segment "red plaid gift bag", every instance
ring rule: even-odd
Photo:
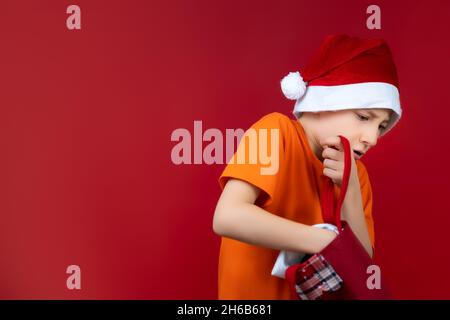
[[[373,264],[372,258],[368,255],[363,246],[359,241],[348,224],[341,220],[341,208],[347,189],[350,175],[351,165],[350,144],[345,137],[339,136],[344,146],[344,175],[338,202],[335,209],[334,204],[334,185],[331,179],[324,177],[325,179],[321,197],[322,201],[322,213],[324,222],[333,223],[337,226],[339,234],[330,244],[319,253],[309,256],[306,261],[292,265],[285,271],[285,277],[290,286],[292,298],[305,300],[328,299],[361,299],[365,300],[374,299],[387,299],[391,298],[382,280],[383,287],[379,289],[370,289],[367,285],[367,268]]]
[[[319,254],[315,254],[305,262],[298,268],[287,269],[291,272],[295,272],[296,285],[291,288],[295,290],[294,295],[298,295],[303,300],[315,300],[320,298],[324,291],[330,292],[332,291],[336,291],[341,288],[343,281],[335,271],[331,265],[325,260],[323,256]]]

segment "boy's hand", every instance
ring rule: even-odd
[[[320,143],[323,148],[322,154],[324,167],[323,174],[333,180],[334,183],[340,187],[342,183],[344,171],[344,147],[341,141],[339,136],[333,136],[322,140]],[[351,146],[350,145],[351,150],[350,154],[351,160],[351,170],[349,183],[349,187],[359,183],[356,164]]]

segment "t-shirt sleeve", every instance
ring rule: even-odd
[[[372,195],[372,189],[369,177],[367,170],[365,166],[361,161],[357,161],[358,173],[359,178],[362,197],[362,202],[368,231],[373,248],[375,248],[375,240],[374,227],[374,223],[372,215],[372,204],[373,200]]]
[[[219,184],[223,191],[227,181],[231,178],[243,180],[255,186],[263,191],[259,196],[259,200],[268,204],[272,201],[280,176],[279,172],[285,157],[283,152],[284,148],[284,142],[283,133],[286,123],[289,119],[285,116],[279,113],[272,113],[263,117],[251,126],[244,134],[241,139],[236,151],[227,164],[219,179]]]

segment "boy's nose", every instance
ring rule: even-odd
[[[366,132],[361,138],[361,142],[365,144],[367,149],[367,150],[373,147],[377,144],[378,134],[378,129],[376,132],[370,131],[371,132]]]

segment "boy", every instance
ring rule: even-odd
[[[286,97],[296,101],[293,113],[297,119],[291,119],[279,113],[272,113],[262,118],[252,126],[251,130],[278,130],[278,172],[270,175],[261,174],[262,163],[235,162],[237,153],[249,154],[249,145],[245,143],[247,134],[243,137],[235,155],[230,161],[219,179],[222,192],[215,211],[213,225],[214,232],[222,237],[219,261],[219,299],[290,299],[289,288],[285,280],[271,275],[272,268],[280,250],[299,252],[310,254],[319,252],[337,236],[333,231],[311,227],[316,224],[323,223],[320,204],[320,194],[324,176],[329,177],[335,184],[335,197],[337,198],[343,174],[343,148],[337,135],[342,135],[348,139],[353,150],[351,175],[347,192],[342,208],[342,219],[347,221],[369,255],[373,256],[374,228],[372,217],[372,192],[369,177],[365,167],[359,160],[367,151],[375,146],[379,137],[384,135],[398,122],[402,112],[399,99],[397,74],[388,45],[382,39],[363,39],[342,35],[334,35],[327,37],[302,73],[291,73],[281,81],[282,90]]]

